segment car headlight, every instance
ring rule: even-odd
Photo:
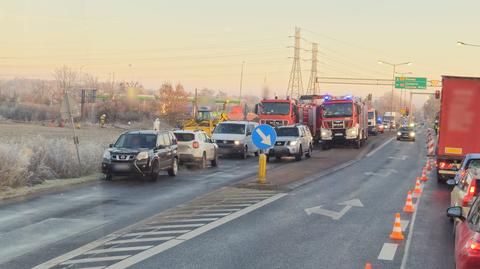
[[[289,144],[291,146],[295,146],[296,145],[298,141],[290,141]]]
[[[350,128],[349,130],[348,128],[348,133],[353,136],[353,135],[357,135],[357,131],[358,132],[356,128]]]
[[[111,158],[111,154],[109,150],[106,150],[103,155],[103,159],[106,159],[110,160]]]
[[[412,137],[416,136],[415,135],[415,133],[414,132],[410,132],[409,136],[410,135]]]
[[[240,143],[241,142],[237,140],[235,141],[234,142],[235,145],[239,145]]]
[[[142,152],[140,152],[137,156],[136,158],[137,160],[141,160],[148,159],[149,155],[148,156],[148,152],[144,151]]]
[[[401,132],[397,132],[397,136],[401,136]]]

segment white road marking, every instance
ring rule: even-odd
[[[170,220],[170,222],[176,222],[174,223],[180,222],[178,223],[187,222],[205,222],[214,221],[218,219],[219,218],[194,218],[192,219],[188,219]]]
[[[381,149],[385,146],[392,141],[393,141],[394,137],[393,137],[389,139],[382,144],[378,147],[372,151],[367,154],[366,157],[370,157],[371,156]]]
[[[387,260],[392,261],[394,258],[398,245],[399,244],[389,243],[384,243],[384,244],[378,256],[378,259],[381,260]]]
[[[170,236],[171,237],[165,237],[147,238],[139,238],[133,239],[117,240],[106,242],[105,245],[113,245],[120,244],[137,243],[146,242],[163,241],[167,241],[175,238]]]
[[[408,261],[409,251],[411,243],[413,237],[414,227],[415,222],[417,213],[419,208],[419,204],[421,200],[421,196],[417,198],[415,205],[415,209],[416,209],[413,214],[411,219],[410,228],[407,238],[404,253],[400,269],[406,269],[407,261]]]
[[[62,263],[60,264],[64,265],[68,265],[80,263],[87,263],[96,262],[111,261],[122,260],[127,258],[131,255],[122,255],[121,256],[117,256],[97,257],[91,258],[75,259],[69,260]]]
[[[94,267],[82,267],[77,269],[102,269],[106,267],[104,266],[96,266]]]
[[[399,221],[401,222],[401,227],[403,232],[405,232],[408,227],[409,221],[410,220],[403,220]]]
[[[147,226],[138,228],[139,230],[148,229],[163,229],[180,228],[185,228],[200,227],[204,225],[205,224],[181,224],[177,225],[165,225]]]
[[[216,221],[207,224],[201,227],[179,237],[171,240],[147,250],[143,252],[139,253],[110,266],[109,266],[104,269],[124,269],[160,253],[164,251],[180,244],[186,241],[231,221],[262,207],[279,199],[287,194],[280,193],[258,203],[238,211]]]
[[[339,220],[341,218],[353,207],[363,207],[363,205],[359,199],[355,199],[347,201],[338,204],[341,205],[345,205],[345,207],[339,212],[328,210],[321,208],[323,206],[319,206],[305,209],[305,212],[309,215],[313,214],[312,213],[324,215],[330,217],[335,220]]]
[[[170,231],[166,230],[168,231],[159,231],[143,232],[129,233],[122,236],[123,237],[130,237],[141,236],[156,235],[175,234],[181,234],[191,231],[189,230],[176,230]]]
[[[363,173],[368,176],[372,176],[372,175],[376,176],[380,176],[384,178],[385,178],[392,174],[393,173],[398,173],[398,171],[394,169],[388,169],[386,173],[382,173],[368,172]]]
[[[89,251],[84,253],[85,254],[96,254],[111,253],[115,252],[132,251],[145,250],[150,248],[154,246],[150,245],[147,245],[149,246],[144,246],[126,247],[110,248],[102,249],[98,249]]]
[[[405,155],[402,155],[402,157],[392,156],[387,157],[390,159],[402,160],[405,160],[409,157]]]

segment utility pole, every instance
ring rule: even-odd
[[[318,61],[317,57],[318,53],[318,43],[312,43],[312,63],[310,75],[309,82],[307,90],[307,94],[311,94],[316,95],[318,92],[318,84],[316,83],[317,73],[317,65]]]
[[[245,63],[245,61],[242,61],[242,65],[240,77],[240,81],[239,94],[239,98],[241,102],[242,95],[243,79],[243,75]]]
[[[303,85],[301,73],[300,58],[300,48],[301,50],[300,44],[301,36],[300,34],[301,30],[299,27],[295,27],[295,32],[294,53],[293,62],[291,71],[287,91],[287,96],[294,98],[298,98],[302,93],[303,89]]]

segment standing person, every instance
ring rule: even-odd
[[[101,129],[102,128],[104,128],[106,121],[106,114],[102,114],[100,117],[99,121]]]
[[[160,119],[158,118],[156,118],[153,125],[153,129],[156,131],[159,131],[160,129]]]

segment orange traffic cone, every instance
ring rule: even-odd
[[[401,222],[400,217],[400,213],[396,213],[395,218],[395,220],[392,232],[390,235],[390,238],[396,240],[403,240],[404,238],[404,236],[402,232]]]
[[[414,192],[415,194],[419,195],[423,192],[422,191],[420,182],[417,178],[415,187]]]
[[[420,178],[421,181],[426,182],[428,179],[427,175],[426,177],[426,172],[424,169],[422,172],[422,176]]]
[[[372,267],[371,263],[367,262],[365,265],[365,268],[363,269],[372,269]]]
[[[409,213],[413,213],[415,211],[412,200],[412,192],[410,191],[408,191],[406,202],[406,203],[403,209],[405,213],[406,212]]]
[[[429,161],[427,161],[427,165],[426,168],[427,166],[427,171],[431,171],[432,169],[431,162]]]

